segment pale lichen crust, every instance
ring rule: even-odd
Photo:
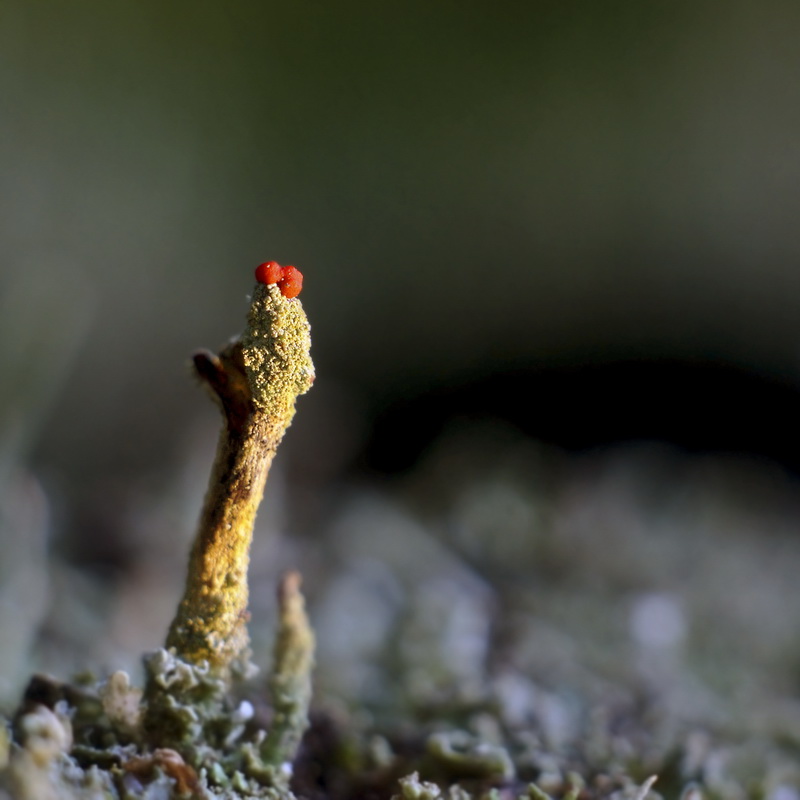
[[[284,298],[277,286],[258,284],[254,291],[246,329],[241,338],[244,365],[253,403],[257,409],[274,419],[292,418],[296,397],[308,391],[314,381],[315,373],[310,354],[310,327],[300,300]]]

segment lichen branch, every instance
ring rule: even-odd
[[[254,521],[274,454],[293,417],[296,398],[309,389],[315,375],[310,356],[310,331],[300,300],[284,298],[277,286],[257,285],[244,334],[217,355],[202,350],[192,358],[196,374],[218,400],[225,418],[194,545],[191,552],[185,591],[165,642],[180,658],[190,663],[207,662],[213,670],[223,673],[246,652],[249,640],[246,627],[248,595],[247,574]]]
[[[274,660],[269,682],[272,697],[273,719],[267,736],[261,748],[261,756],[266,766],[279,770],[284,764],[289,764],[294,760],[298,746],[308,725],[308,711],[312,693],[311,676],[313,665],[315,640],[305,609],[304,599],[300,589],[301,578],[298,572],[289,572],[283,579],[279,588],[279,625],[274,648]]]

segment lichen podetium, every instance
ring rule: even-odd
[[[193,357],[195,371],[220,403],[225,419],[200,520],[199,529],[191,551],[185,591],[165,642],[181,660],[196,664],[206,661],[212,670],[226,675],[234,661],[245,654],[249,642],[246,625],[248,597],[247,574],[254,521],[274,454],[294,415],[296,398],[310,389],[315,377],[310,354],[310,328],[299,298],[285,296],[278,285],[256,284],[244,334],[216,355],[203,350]]]

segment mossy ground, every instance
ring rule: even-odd
[[[319,644],[312,720],[291,771],[260,771],[252,756],[270,729],[271,711],[265,677],[239,681],[231,692],[200,680],[173,712],[174,735],[167,746],[156,747],[138,727],[140,694],[119,676],[95,683],[40,683],[9,725],[1,747],[6,798],[305,797],[314,800],[361,798],[535,798],[554,797],[635,799],[650,776],[659,776],[649,792],[663,797],[794,800],[800,795],[800,707],[796,692],[800,645],[794,623],[800,610],[796,581],[800,550],[796,529],[800,496],[793,480],[765,466],[681,456],[668,451],[630,450],[569,461],[511,433],[493,429],[449,436],[403,484],[382,491],[355,489],[344,497],[310,548],[290,547],[304,574]],[[260,641],[265,620],[253,620],[254,641]]]

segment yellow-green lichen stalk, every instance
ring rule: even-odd
[[[315,376],[310,354],[310,328],[298,296],[303,276],[293,267],[282,267],[270,261],[256,269],[256,284],[245,332],[217,355],[204,351],[193,356],[195,371],[220,403],[225,419],[196,537],[191,553],[184,595],[165,641],[183,661],[198,664],[206,661],[213,670],[226,675],[234,661],[245,655],[249,641],[246,625],[248,597],[247,574],[254,521],[274,454],[294,415],[296,398],[310,389]]]
[[[269,731],[260,748],[260,754],[264,764],[273,771],[274,776],[287,775],[282,766],[294,760],[303,735],[309,724],[308,714],[312,693],[311,673],[313,668],[315,640],[305,609],[305,602],[300,590],[300,573],[291,572],[283,577],[278,593],[279,623],[274,649],[273,665],[269,683],[272,697],[273,717]]]

